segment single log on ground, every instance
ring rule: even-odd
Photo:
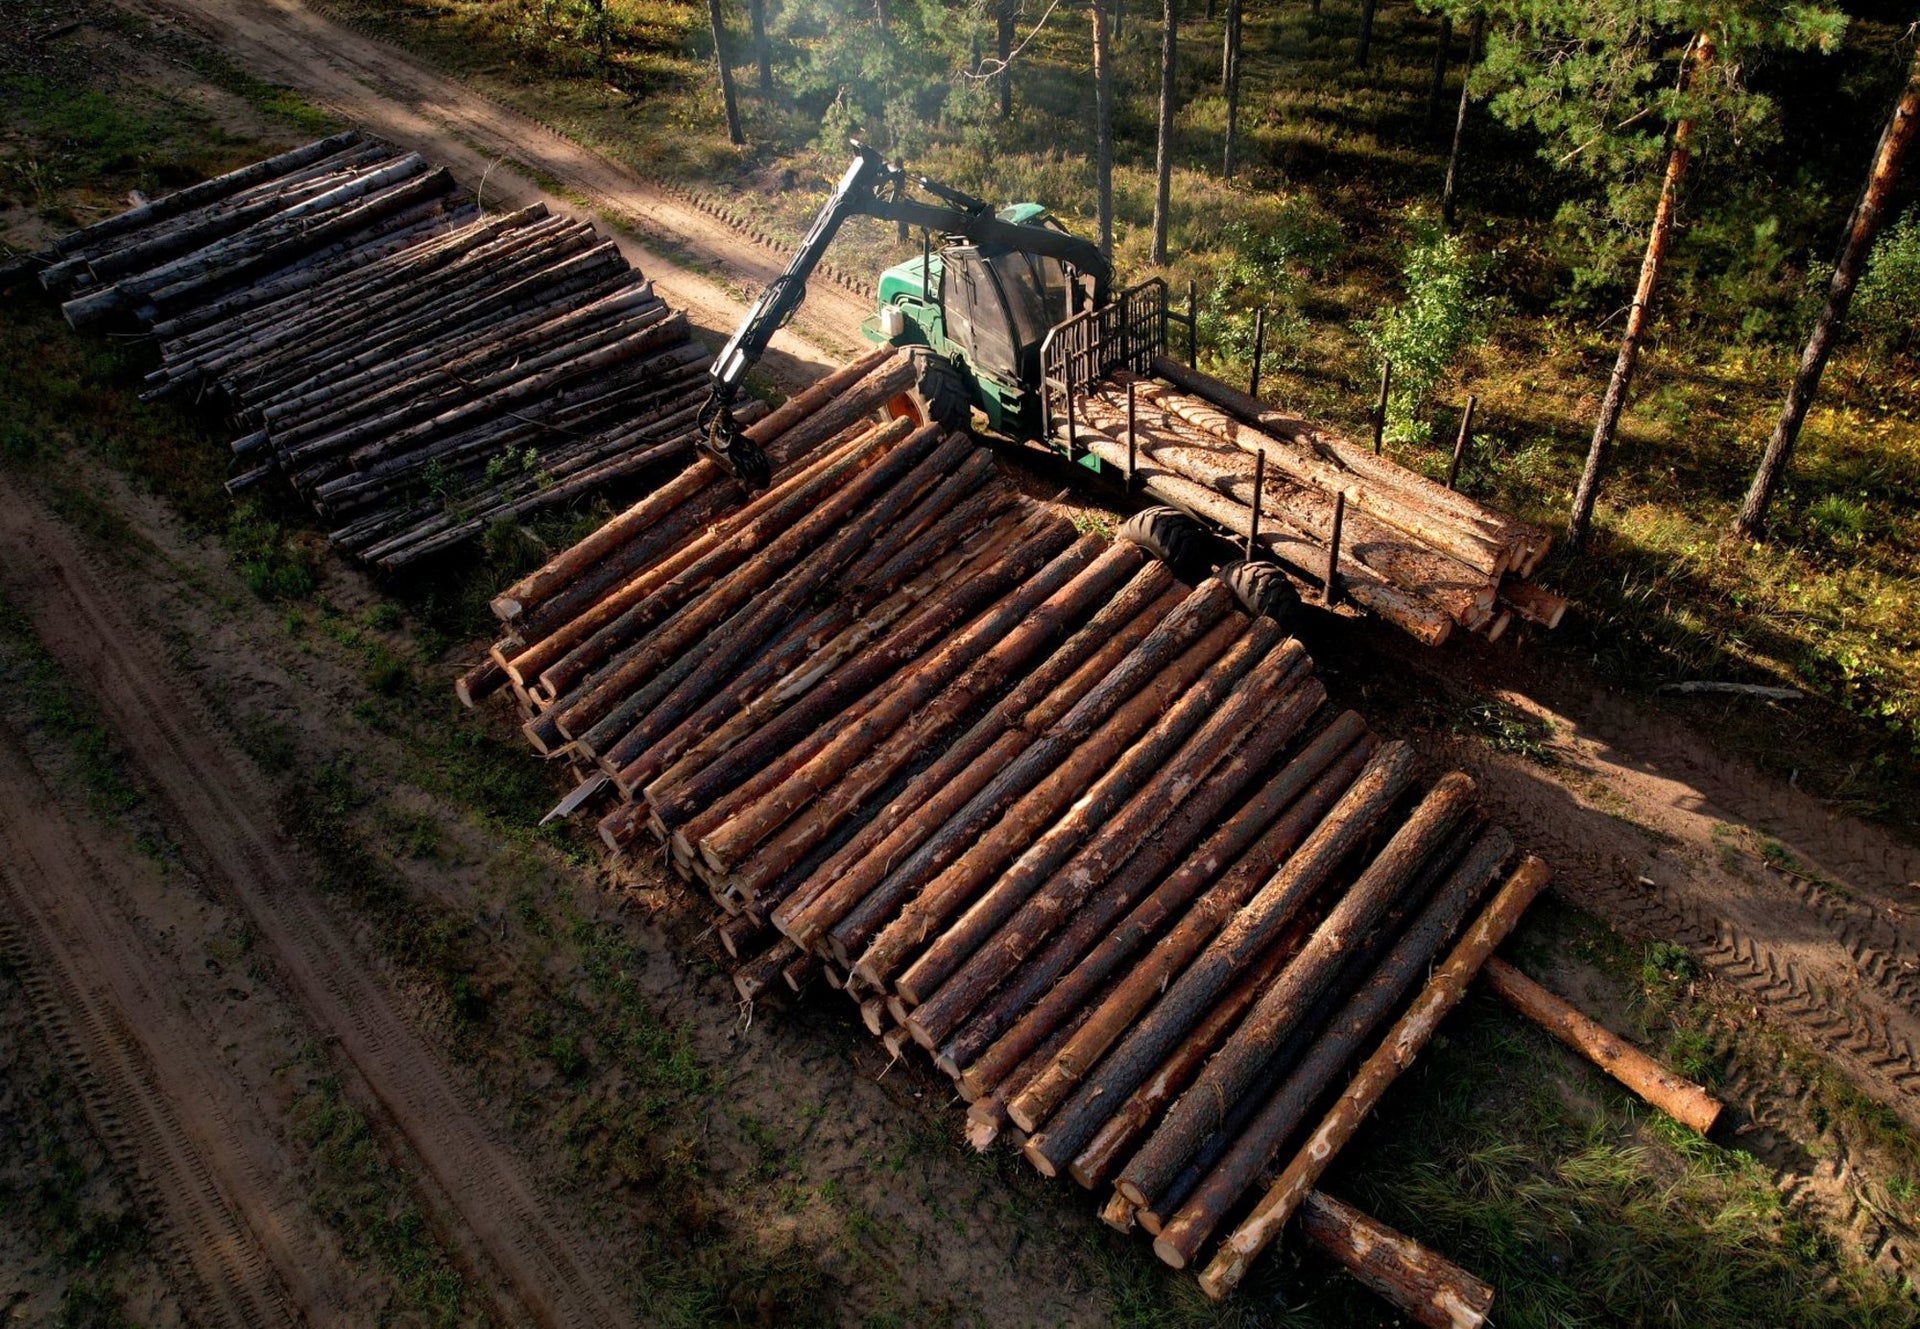
[[[1494,1288],[1421,1244],[1318,1189],[1308,1194],[1300,1209],[1302,1232],[1336,1259],[1355,1277],[1410,1319],[1430,1329],[1480,1329],[1486,1322],[1495,1298]]]
[[[1722,1109],[1722,1103],[1703,1087],[1672,1072],[1507,963],[1495,957],[1487,962],[1484,971],[1489,985],[1522,1014],[1584,1056],[1655,1107],[1703,1135],[1709,1134]]]

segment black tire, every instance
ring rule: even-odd
[[[965,381],[951,363],[928,348],[910,348],[909,355],[915,371],[914,386],[888,404],[888,413],[895,418],[912,418],[919,424],[936,423],[945,434],[970,432],[972,404]]]
[[[1178,573],[1189,569],[1193,553],[1204,534],[1198,524],[1185,513],[1171,506],[1160,505],[1144,509],[1128,518],[1120,528],[1119,537],[1132,541],[1166,563]]]
[[[1282,627],[1290,629],[1300,610],[1301,604],[1296,587],[1284,571],[1273,562],[1236,560],[1222,568],[1220,574],[1249,614],[1271,618]]]

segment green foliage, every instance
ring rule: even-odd
[[[1680,944],[1669,942],[1656,942],[1648,947],[1642,963],[1642,981],[1649,989],[1663,989],[1672,984],[1688,981],[1698,976],[1698,964],[1692,953]]]
[[[1806,509],[1805,521],[1808,528],[1831,546],[1844,549],[1859,546],[1874,533],[1875,525],[1871,511],[1863,500],[1830,494],[1818,499]]]
[[[1858,284],[1850,310],[1850,319],[1856,333],[1887,353],[1912,351],[1920,334],[1920,210],[1911,211],[1877,237],[1866,270]]]
[[[1417,212],[1410,218],[1412,237],[1407,246],[1404,268],[1405,299],[1366,324],[1361,332],[1376,362],[1391,361],[1393,377],[1388,407],[1387,438],[1401,443],[1424,444],[1431,436],[1431,423],[1419,417],[1437,385],[1463,352],[1484,336],[1493,307],[1483,291],[1483,261],[1473,254],[1462,239],[1441,229],[1432,217]]]
[[[1214,355],[1236,363],[1250,363],[1254,347],[1256,311],[1267,311],[1265,366],[1290,362],[1290,349],[1303,339],[1307,330],[1302,305],[1311,279],[1327,271],[1345,247],[1337,221],[1309,198],[1295,194],[1257,224],[1239,220],[1222,227],[1216,247],[1221,259],[1200,306],[1201,342]]]
[[[1499,120],[1537,135],[1538,153],[1554,170],[1571,176],[1582,192],[1562,205],[1557,220],[1572,278],[1571,297],[1579,302],[1627,277],[1661,186],[1670,127],[1685,117],[1695,123],[1692,152],[1737,181],[1741,165],[1779,138],[1778,109],[1773,99],[1749,87],[1744,71],[1771,51],[1834,50],[1848,20],[1835,10],[1777,0],[1748,0],[1727,6],[1702,0],[1550,0],[1508,0],[1490,7],[1486,56],[1472,80]],[[1704,33],[1716,48],[1710,68],[1689,78],[1682,75]],[[1481,4],[1447,0],[1441,5],[1462,25]],[[1757,218],[1730,207],[1727,213],[1751,227]]]
[[[817,147],[831,159],[843,158],[849,138],[857,137],[890,155],[921,156],[929,147],[965,59],[965,39],[942,6],[920,0],[871,0],[855,7],[844,0],[795,0],[779,10],[776,30],[798,48],[799,55],[789,74],[790,85],[801,107],[818,115]]]
[[[319,555],[311,546],[292,537],[284,526],[266,516],[254,503],[240,503],[234,510],[225,535],[227,544],[248,587],[255,594],[265,600],[304,600],[310,598],[318,585]]]

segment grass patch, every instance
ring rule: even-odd
[[[93,811],[111,825],[138,807],[143,799],[140,790],[128,777],[128,760],[91,704],[75,691],[65,668],[42,646],[25,615],[0,592],[0,671],[15,682],[16,693],[31,723],[56,738],[74,753],[81,784]]]
[[[337,1076],[326,1072],[320,1052],[309,1045],[299,1063],[312,1078],[290,1107],[293,1136],[308,1154],[306,1185],[309,1206],[339,1232],[350,1256],[373,1263],[391,1278],[397,1294],[391,1310],[413,1323],[447,1327],[470,1323],[476,1318],[463,1281],[410,1197],[405,1179],[390,1165],[362,1114],[344,1098]]]
[[[1584,1079],[1580,1066],[1543,1035],[1518,1025],[1492,998],[1477,995],[1458,1013],[1412,1074],[1419,1087],[1391,1098],[1362,1143],[1340,1163],[1341,1179],[1373,1213],[1426,1239],[1500,1288],[1502,1323],[1512,1325],[1640,1324],[1686,1326],[1805,1325],[1910,1325],[1920,1321],[1920,1308],[1885,1281],[1842,1256],[1830,1237],[1783,1207],[1768,1171],[1751,1158],[1650,1118],[1627,1096],[1601,1086],[1576,1094],[1565,1088]]]

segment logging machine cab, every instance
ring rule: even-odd
[[[922,255],[882,272],[878,288],[879,310],[863,322],[862,333],[871,341],[913,348],[916,387],[889,408],[956,430],[967,429],[976,406],[994,431],[1019,437],[1044,437],[1042,348],[1058,324],[1108,304],[1112,268],[1093,243],[1068,233],[1040,204],[1020,203],[996,210],[982,200],[920,176],[911,182],[938,203],[908,197],[908,176],[872,150],[855,142],[855,158],[784,272],[764,289],[710,370],[711,391],[700,415],[701,448],[752,488],[766,483],[768,463],[733,420],[732,407],[745,376],[804,298],[806,281],[846,218],[861,214],[924,230]]]
[[[1041,348],[1049,329],[1087,308],[1090,295],[1062,259],[1001,243],[974,243],[951,236],[937,251],[929,245],[921,256],[885,270],[878,283],[879,311],[861,324],[868,341],[926,347],[955,372],[971,405],[981,410],[993,431],[1016,436],[1038,435]],[[1008,224],[1067,232],[1040,204],[1022,203],[1000,209],[994,216]]]

